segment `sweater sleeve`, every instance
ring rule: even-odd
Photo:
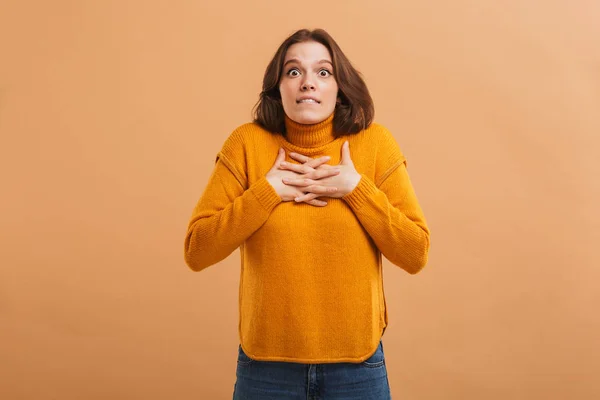
[[[224,259],[229,255],[266,222],[273,209],[280,203],[281,199],[269,182],[263,176],[246,189],[247,183],[244,172],[240,167],[240,162],[236,160],[236,153],[241,154],[241,149],[229,138],[223,149],[217,156],[214,168],[202,195],[194,209],[189,223],[184,243],[184,258],[187,265],[194,271],[200,271]]]
[[[379,185],[362,173],[361,179],[353,191],[345,195],[342,199],[346,201],[384,256],[391,262],[411,274],[417,274],[427,263],[430,244],[430,232],[417,198],[408,173],[406,160],[399,149],[394,140],[393,143],[388,142],[388,147],[385,153],[384,161],[376,180]]]

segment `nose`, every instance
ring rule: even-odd
[[[301,88],[302,91],[311,90],[315,88],[311,81],[306,80],[302,83]]]

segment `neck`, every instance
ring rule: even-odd
[[[334,114],[332,113],[328,118],[318,123],[312,124],[301,124],[292,120],[285,114],[286,137],[287,141],[297,146],[307,148],[313,148],[328,144],[336,139],[333,129],[333,120]]]

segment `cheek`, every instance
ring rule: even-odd
[[[288,78],[282,78],[279,85],[281,91],[288,93],[290,93],[294,91],[294,85],[295,85],[294,81]]]
[[[328,82],[326,86],[326,91],[329,96],[336,96],[338,91],[338,87],[337,82],[333,81],[330,83]]]
[[[283,102],[287,103],[291,100],[290,99],[294,98],[294,92],[290,86],[290,85],[281,84],[279,88],[281,97]]]
[[[332,84],[334,85],[330,85],[327,89],[327,97],[329,101],[336,102],[338,93],[338,88],[337,84]]]

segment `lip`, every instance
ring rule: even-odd
[[[321,103],[317,98],[310,96],[303,96],[299,98],[296,101],[297,104],[315,104],[315,103],[300,103],[301,100],[310,99],[314,100],[317,103],[316,104],[320,104]]]

